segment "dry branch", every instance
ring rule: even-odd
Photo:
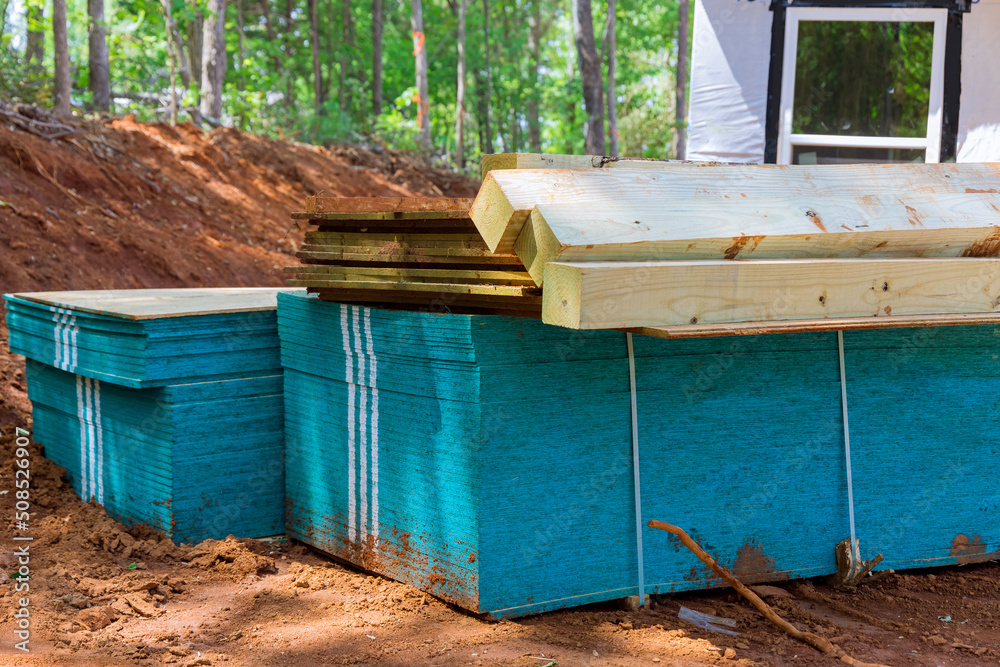
[[[887,667],[876,663],[867,663],[854,659],[828,640],[813,633],[800,631],[790,623],[779,616],[772,608],[750,589],[739,581],[729,570],[719,564],[682,529],[662,521],[652,520],[647,523],[648,527],[663,530],[677,536],[686,547],[690,550],[718,576],[725,581],[760,611],[763,616],[792,637],[810,645],[824,653],[855,667]]]

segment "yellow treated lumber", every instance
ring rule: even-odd
[[[855,259],[623,262],[550,263],[546,266],[543,296],[543,322],[576,329],[611,329],[724,323],[997,312],[1000,307],[1000,260],[975,258],[935,259]]]
[[[941,257],[1000,257],[1000,194],[953,193],[846,196],[763,197],[722,203],[702,200],[650,204],[645,202],[544,205],[533,209],[515,244],[515,251],[537,283],[541,284],[545,264],[552,261],[637,261],[641,260]]]
[[[323,213],[347,213],[351,214],[364,213],[437,212],[468,210],[472,200],[466,198],[422,197],[333,197],[311,196],[306,199],[305,212],[310,214]]]
[[[961,164],[905,165],[856,164],[850,165],[787,166],[761,165],[702,166],[649,170],[623,169],[559,170],[497,170],[488,174],[470,210],[470,216],[492,251],[511,252],[532,208],[550,206],[556,209],[573,206],[584,208],[600,205],[605,212],[612,211],[614,219],[640,212],[675,209],[686,203],[702,202],[716,207],[718,217],[737,205],[751,205],[754,200],[783,198],[813,207],[828,197],[854,198],[863,204],[869,200],[884,203],[894,196],[939,196],[947,194],[996,195],[1000,186],[1000,164]],[[819,222],[830,230],[820,215]]]

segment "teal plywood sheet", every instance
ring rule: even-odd
[[[157,312],[143,318],[54,307],[29,299],[6,296],[11,351],[27,356],[28,393],[33,405],[34,435],[49,458],[65,468],[75,491],[84,499],[100,502],[112,517],[128,523],[146,523],[163,531],[179,543],[226,536],[257,537],[279,534],[284,530],[284,457],[283,382],[274,308],[246,312],[235,310],[267,296],[252,291],[199,290],[198,299],[210,301],[216,312],[168,317]],[[175,299],[188,305],[193,297],[184,290],[156,292],[150,303],[169,312]],[[103,293],[59,293],[60,298],[100,304]],[[114,296],[128,299],[131,293],[121,291]]]
[[[327,303],[302,295],[279,295],[278,320],[284,366],[290,534],[324,551],[421,588],[473,611],[497,617],[516,616],[636,594],[639,581],[626,343],[622,332],[573,332],[518,318],[398,312]],[[682,526],[748,583],[834,573],[834,544],[850,536],[836,333],[803,333],[685,341],[634,337],[643,523],[653,517]],[[1000,432],[994,422],[1000,336],[987,326],[950,329],[850,332],[846,335],[857,531],[865,558],[881,552],[891,568],[992,559],[1000,546],[995,510],[1000,503],[1000,487],[988,474],[1000,455]],[[722,584],[664,532],[642,527],[645,593],[701,589]],[[964,480],[960,490],[935,475]]]

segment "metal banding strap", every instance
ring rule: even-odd
[[[856,538],[853,496],[851,453],[849,430],[847,392],[844,347],[844,333],[840,329],[837,334],[841,391],[842,411],[846,467],[846,475],[852,557],[851,574],[855,573],[860,564],[860,555]]]
[[[636,523],[639,605],[643,606],[645,602],[642,527],[639,455],[637,413],[637,401],[635,367],[632,333],[626,333],[629,367],[631,410],[633,469],[635,500],[635,517]]]

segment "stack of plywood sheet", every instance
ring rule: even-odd
[[[290,268],[289,286],[306,287],[324,300],[391,307],[457,312],[500,312],[538,317],[541,307],[541,293],[514,253],[492,253],[481,238],[469,216],[471,200],[439,198],[312,198],[307,199],[307,211],[292,216],[316,227],[306,233],[305,244],[298,255],[305,265]]]
[[[252,537],[280,534],[284,526],[282,374],[275,313],[277,289],[140,290],[27,293],[6,296],[11,351],[27,356],[28,395],[33,404],[34,436],[50,459],[67,470],[75,491],[86,500],[97,500],[113,517],[126,522],[146,522],[181,543],[233,535]]]
[[[636,432],[642,484],[637,508],[626,333],[614,331],[570,331],[533,320],[496,315],[431,314],[331,303],[294,292],[279,295],[278,318],[285,372],[288,535],[369,570],[401,580],[472,611],[496,617],[509,617],[634,595],[640,583],[636,517],[666,519],[691,531],[746,583],[830,574],[837,570],[834,546],[849,535],[837,338],[834,332],[681,340],[635,336]],[[851,395],[854,509],[863,558],[884,554],[883,569],[995,560],[1000,549],[1000,526],[991,512],[1000,500],[995,473],[1000,418],[992,408],[1000,378],[995,326],[847,332],[845,359]],[[671,544],[663,532],[641,527],[644,592],[663,593],[722,585],[692,554]]]
[[[491,169],[470,213],[491,251],[516,254],[543,293],[543,321],[577,329],[700,326],[724,323],[993,314],[1000,309],[1000,165],[864,165],[779,167],[756,165],[704,166],[646,163],[642,169]]]

